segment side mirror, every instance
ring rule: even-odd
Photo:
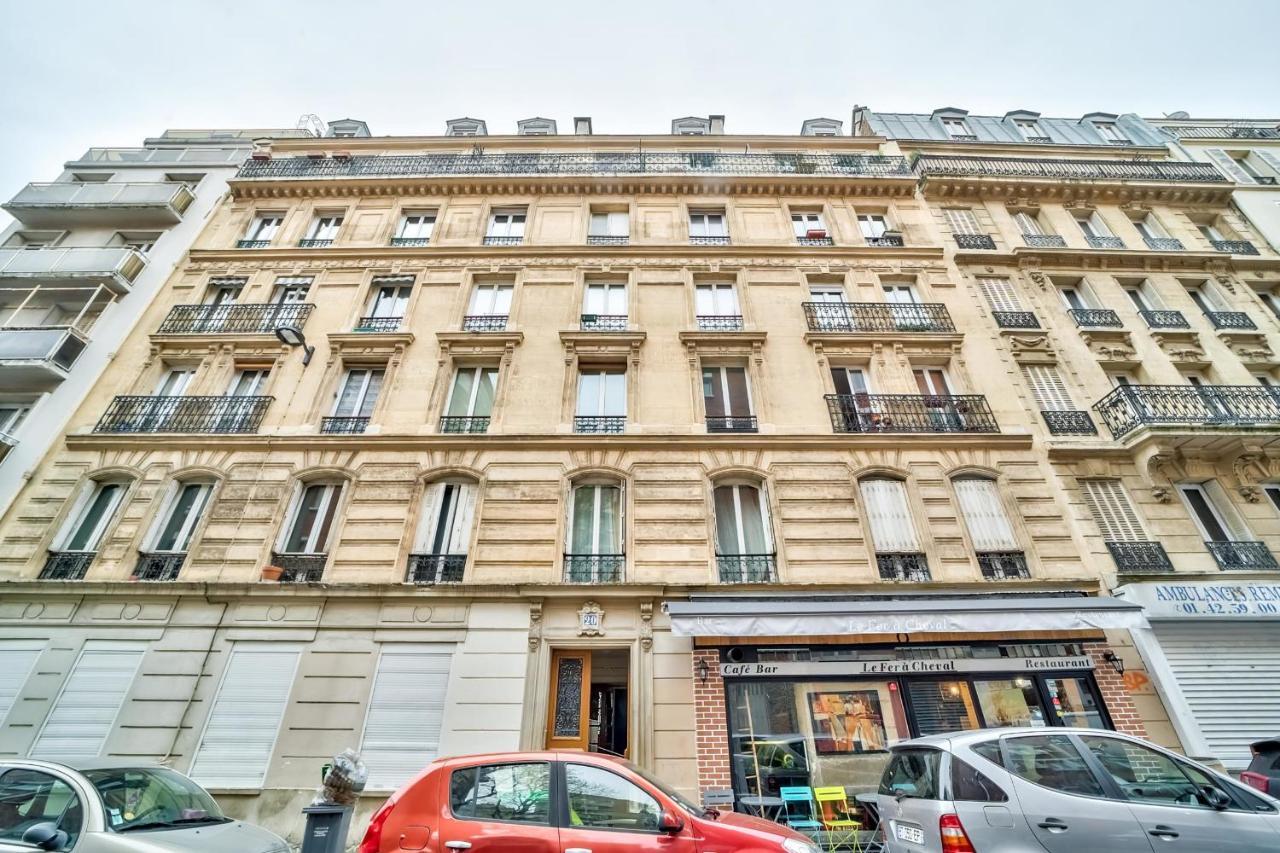
[[[671,834],[675,834],[681,832],[685,825],[683,819],[669,811],[663,811],[659,818],[658,828],[660,832]]]
[[[56,824],[51,822],[43,822],[32,826],[25,831],[21,839],[23,843],[47,851],[55,851],[62,850],[70,840],[67,833],[57,828]]]
[[[1208,805],[1217,810],[1227,810],[1231,805],[1231,801],[1230,797],[1218,788],[1211,785],[1204,785],[1202,788],[1204,798]]]

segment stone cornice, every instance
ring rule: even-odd
[[[823,137],[773,134],[736,134],[689,136],[664,134],[559,134],[552,136],[533,136],[513,134],[499,134],[477,137],[439,136],[276,138],[269,141],[269,151],[285,154],[319,151],[346,151],[354,154],[467,152],[477,145],[492,153],[519,152],[631,152],[639,150],[658,151],[712,151],[724,153],[794,153],[807,152],[877,154],[886,137],[872,135]]]
[[[1103,249],[1075,248],[1043,248],[1017,246],[1004,250],[957,250],[953,257],[957,264],[980,266],[993,264],[1023,265],[1038,269],[1106,269],[1164,272],[1192,272],[1206,274],[1219,274],[1231,269],[1238,271],[1280,269],[1280,256],[1235,256],[1212,251],[1155,251],[1143,248]]]
[[[1029,178],[930,175],[920,181],[920,189],[925,198],[933,200],[1027,199],[1053,203],[1086,202],[1097,204],[1122,204],[1132,202],[1151,202],[1169,204],[1227,206],[1236,185],[1229,183],[1197,183],[1122,181],[1098,179]]]

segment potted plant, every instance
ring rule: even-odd
[[[280,581],[284,570],[281,566],[269,565],[262,568],[261,573],[261,579],[264,581],[272,581],[276,582]]]

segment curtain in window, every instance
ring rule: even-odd
[[[882,479],[865,479],[860,485],[875,550],[882,553],[917,553],[921,551],[907,499],[905,484],[898,480]]]
[[[960,478],[953,481],[957,498],[976,551],[980,552],[1020,550],[1009,520],[1006,515],[995,483],[989,479],[979,478]]]

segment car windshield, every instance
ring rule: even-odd
[[[195,782],[176,772],[163,768],[114,768],[82,771],[84,775],[97,790],[103,802],[107,826],[115,832],[125,832],[134,829],[176,827],[228,821],[212,797]]]
[[[623,761],[622,764],[637,775],[644,779],[673,801],[692,816],[702,816],[706,810],[694,803],[684,796],[674,790],[664,782],[645,770],[627,761]]]

